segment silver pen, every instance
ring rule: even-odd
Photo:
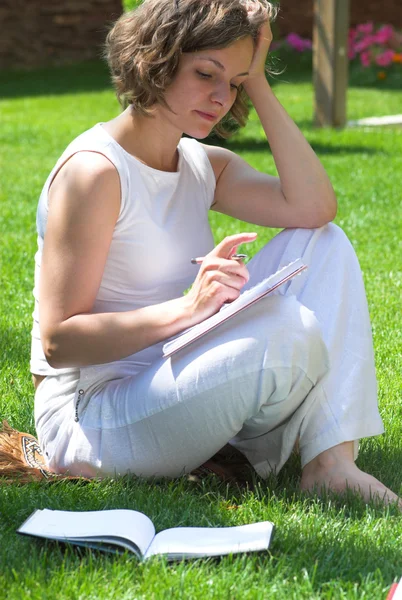
[[[245,259],[249,256],[245,254],[235,254],[230,257],[230,259],[231,259],[240,261]],[[195,258],[192,258],[191,261],[192,264],[201,264],[205,257],[199,257]]]

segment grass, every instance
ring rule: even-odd
[[[278,476],[266,482],[257,481],[254,491],[222,485],[213,477],[200,483],[183,480],[154,483],[128,478],[85,483],[30,484],[23,486],[0,486],[0,599],[143,598],[296,599],[383,599],[391,583],[402,575],[401,545],[402,521],[395,509],[365,505],[358,497],[309,499],[298,491],[299,462],[294,457]],[[29,374],[29,357],[34,257],[36,247],[35,212],[41,186],[60,153],[73,137],[96,122],[113,117],[118,110],[105,68],[97,63],[86,63],[77,66],[29,72],[0,73],[0,171],[0,228],[2,232],[0,253],[0,415],[16,428],[34,433],[32,387]],[[402,284],[401,249],[402,129],[315,130],[311,123],[312,89],[309,77],[291,69],[275,81],[275,91],[319,155],[332,180],[339,199],[339,213],[335,221],[345,229],[356,249],[364,274],[372,320],[379,385],[380,408],[387,434],[362,442],[358,466],[370,471],[397,492],[402,493],[402,375],[400,305]],[[129,555],[111,556],[16,536],[15,530],[36,507],[84,510],[111,508],[136,508],[150,515],[158,530],[177,525],[232,525],[267,519],[276,523],[276,534],[269,553],[169,564],[161,557],[140,564]],[[349,118],[399,113],[402,93],[392,89],[352,87],[349,93]],[[273,159],[267,151],[254,113],[247,128],[227,144],[260,169],[275,174]],[[210,218],[216,239],[249,226],[217,214]],[[249,252],[255,251],[276,232],[259,229],[259,242]]]

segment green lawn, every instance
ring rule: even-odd
[[[387,587],[402,574],[402,521],[396,510],[364,505],[356,496],[343,500],[334,498],[308,499],[298,491],[300,471],[297,459],[292,459],[281,473],[267,482],[258,481],[253,492],[222,485],[213,477],[198,484],[184,480],[154,484],[133,479],[84,483],[33,484],[22,486],[0,485],[0,599],[90,599],[177,598],[262,599],[385,599]],[[0,334],[1,346],[0,415],[16,428],[34,433],[33,394],[29,372],[29,358],[35,242],[35,210],[40,189],[51,167],[68,142],[85,128],[115,115],[118,110],[105,68],[95,62],[78,66],[22,73],[0,73],[0,228],[1,232],[0,285]],[[401,213],[402,185],[402,129],[315,130],[311,125],[312,89],[308,76],[295,77],[296,68],[275,81],[275,91],[317,152],[332,179],[340,203],[336,222],[344,228],[356,248],[364,273],[372,319],[378,372],[380,409],[386,426],[386,435],[362,442],[358,464],[402,494],[402,340],[401,315],[402,265]],[[276,523],[276,534],[269,553],[171,564],[157,558],[141,565],[129,555],[111,556],[16,536],[15,530],[34,509],[43,507],[65,509],[137,508],[151,516],[158,530],[175,525],[235,525],[266,519]],[[349,91],[349,119],[400,112],[402,91],[356,88]],[[249,127],[228,144],[258,168],[275,174],[272,158],[266,148],[255,115],[251,115]],[[248,226],[219,215],[211,216],[216,240]],[[275,233],[261,229],[254,251]]]

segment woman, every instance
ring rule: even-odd
[[[115,119],[95,126],[72,142],[54,168],[45,185],[39,203],[34,322],[31,367],[36,388],[35,417],[39,440],[51,470],[86,476],[119,475],[129,472],[144,476],[175,476],[194,470],[228,442],[244,453],[261,477],[283,466],[298,439],[303,467],[302,489],[358,489],[366,499],[376,494],[387,502],[397,501],[397,496],[354,464],[358,438],[382,433],[383,427],[378,411],[370,326],[361,275],[355,254],[343,233],[330,222],[336,214],[336,199],[327,175],[308,143],[274,96],[265,77],[265,63],[272,36],[269,24],[275,10],[266,0],[145,0],[140,8],[121,17],[107,36],[107,55],[118,97],[129,106]],[[250,286],[299,256],[309,265],[309,272],[169,359],[162,358],[162,342],[210,316]],[[256,109],[276,163],[279,177],[258,173],[233,152],[194,141],[208,136],[214,127],[224,133],[223,117],[229,113],[241,125],[245,119],[244,91]],[[255,241],[255,233],[242,233],[226,238],[214,248],[207,216],[210,209],[262,226],[286,228],[247,265],[231,258],[240,244]],[[199,271],[190,262],[190,257],[201,257]]]

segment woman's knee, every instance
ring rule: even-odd
[[[331,244],[352,246],[350,241],[344,230],[336,224],[332,222],[330,222],[320,227],[313,229],[304,228],[286,229],[282,230],[274,239],[279,241],[285,238],[291,238],[296,235],[299,239],[300,235],[308,240],[313,239],[322,239]],[[269,242],[267,246],[271,243]]]
[[[299,303],[299,309],[301,321],[301,334],[302,340],[301,345],[306,353],[304,361],[306,365],[306,372],[315,384],[329,370],[329,357],[328,350],[324,341],[320,325],[312,310]]]
[[[327,238],[329,242],[338,246],[342,246],[344,245],[353,248],[351,243],[347,235],[343,229],[336,224],[331,222],[321,227],[323,237]]]
[[[320,325],[313,312],[298,301],[295,296],[278,296],[270,304],[270,317],[271,325],[268,329],[267,340],[271,350],[270,355],[274,361],[281,361],[285,366],[301,368],[315,383],[328,370],[329,364],[328,352],[324,342]],[[275,324],[275,329],[272,328],[272,320]]]

